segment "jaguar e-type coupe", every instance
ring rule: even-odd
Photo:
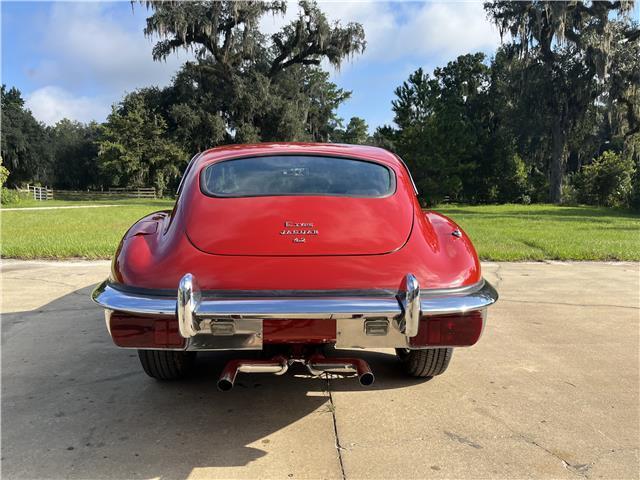
[[[192,367],[198,351],[260,350],[263,354],[230,360],[223,369],[217,385],[222,390],[232,389],[238,372],[284,374],[293,363],[300,363],[313,375],[329,374],[356,375],[362,385],[370,385],[375,379],[365,359],[337,355],[339,349],[394,348],[401,367],[411,377],[433,377],[446,371],[454,348],[475,345],[484,329],[487,308],[497,300],[497,292],[481,275],[479,259],[467,235],[450,218],[421,208],[411,175],[400,157],[377,147],[330,144],[282,143],[226,146],[205,151],[192,158],[181,181],[174,210],[154,213],[139,220],[127,231],[116,252],[109,279],[98,286],[91,297],[104,308],[108,330],[116,346],[137,349],[143,369],[149,376],[164,380],[182,378]]]

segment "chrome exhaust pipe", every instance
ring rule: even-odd
[[[238,372],[247,373],[272,373],[278,375],[284,374],[288,369],[288,362],[286,358],[282,357],[275,357],[269,360],[253,359],[242,359],[230,360],[224,368],[217,382],[217,386],[220,391],[228,391],[233,388]]]
[[[312,375],[318,376],[323,373],[342,374],[357,374],[358,380],[362,386],[369,386],[373,384],[375,379],[370,367],[365,360],[357,358],[333,358],[317,355],[310,358],[306,364],[307,368]]]

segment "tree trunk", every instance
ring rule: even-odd
[[[566,164],[567,139],[566,130],[561,119],[557,119],[553,121],[552,138],[552,146],[551,159],[549,171],[550,172],[549,193],[549,200],[555,204],[560,204],[562,197],[562,188]]]

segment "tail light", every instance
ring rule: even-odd
[[[479,310],[462,314],[448,315],[426,316],[421,317],[418,335],[410,339],[410,345],[414,347],[433,346],[470,346],[476,343],[480,337],[483,328],[486,310]]]
[[[185,339],[179,335],[177,318],[158,318],[150,317],[134,316],[113,312],[108,320],[109,330],[115,344],[120,347],[137,348],[183,348],[185,345]]]

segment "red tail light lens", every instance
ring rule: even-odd
[[[164,318],[142,317],[133,316],[117,313],[113,313],[109,321],[110,332],[113,340],[116,345],[121,347],[136,348],[181,348],[185,346],[185,339],[180,336],[178,329],[178,324],[177,319],[173,318],[166,319]]]
[[[410,343],[412,347],[433,346],[470,346],[476,343],[481,335],[484,321],[484,311],[473,311],[463,314],[431,316],[425,316],[421,318],[418,335],[410,339]]]

